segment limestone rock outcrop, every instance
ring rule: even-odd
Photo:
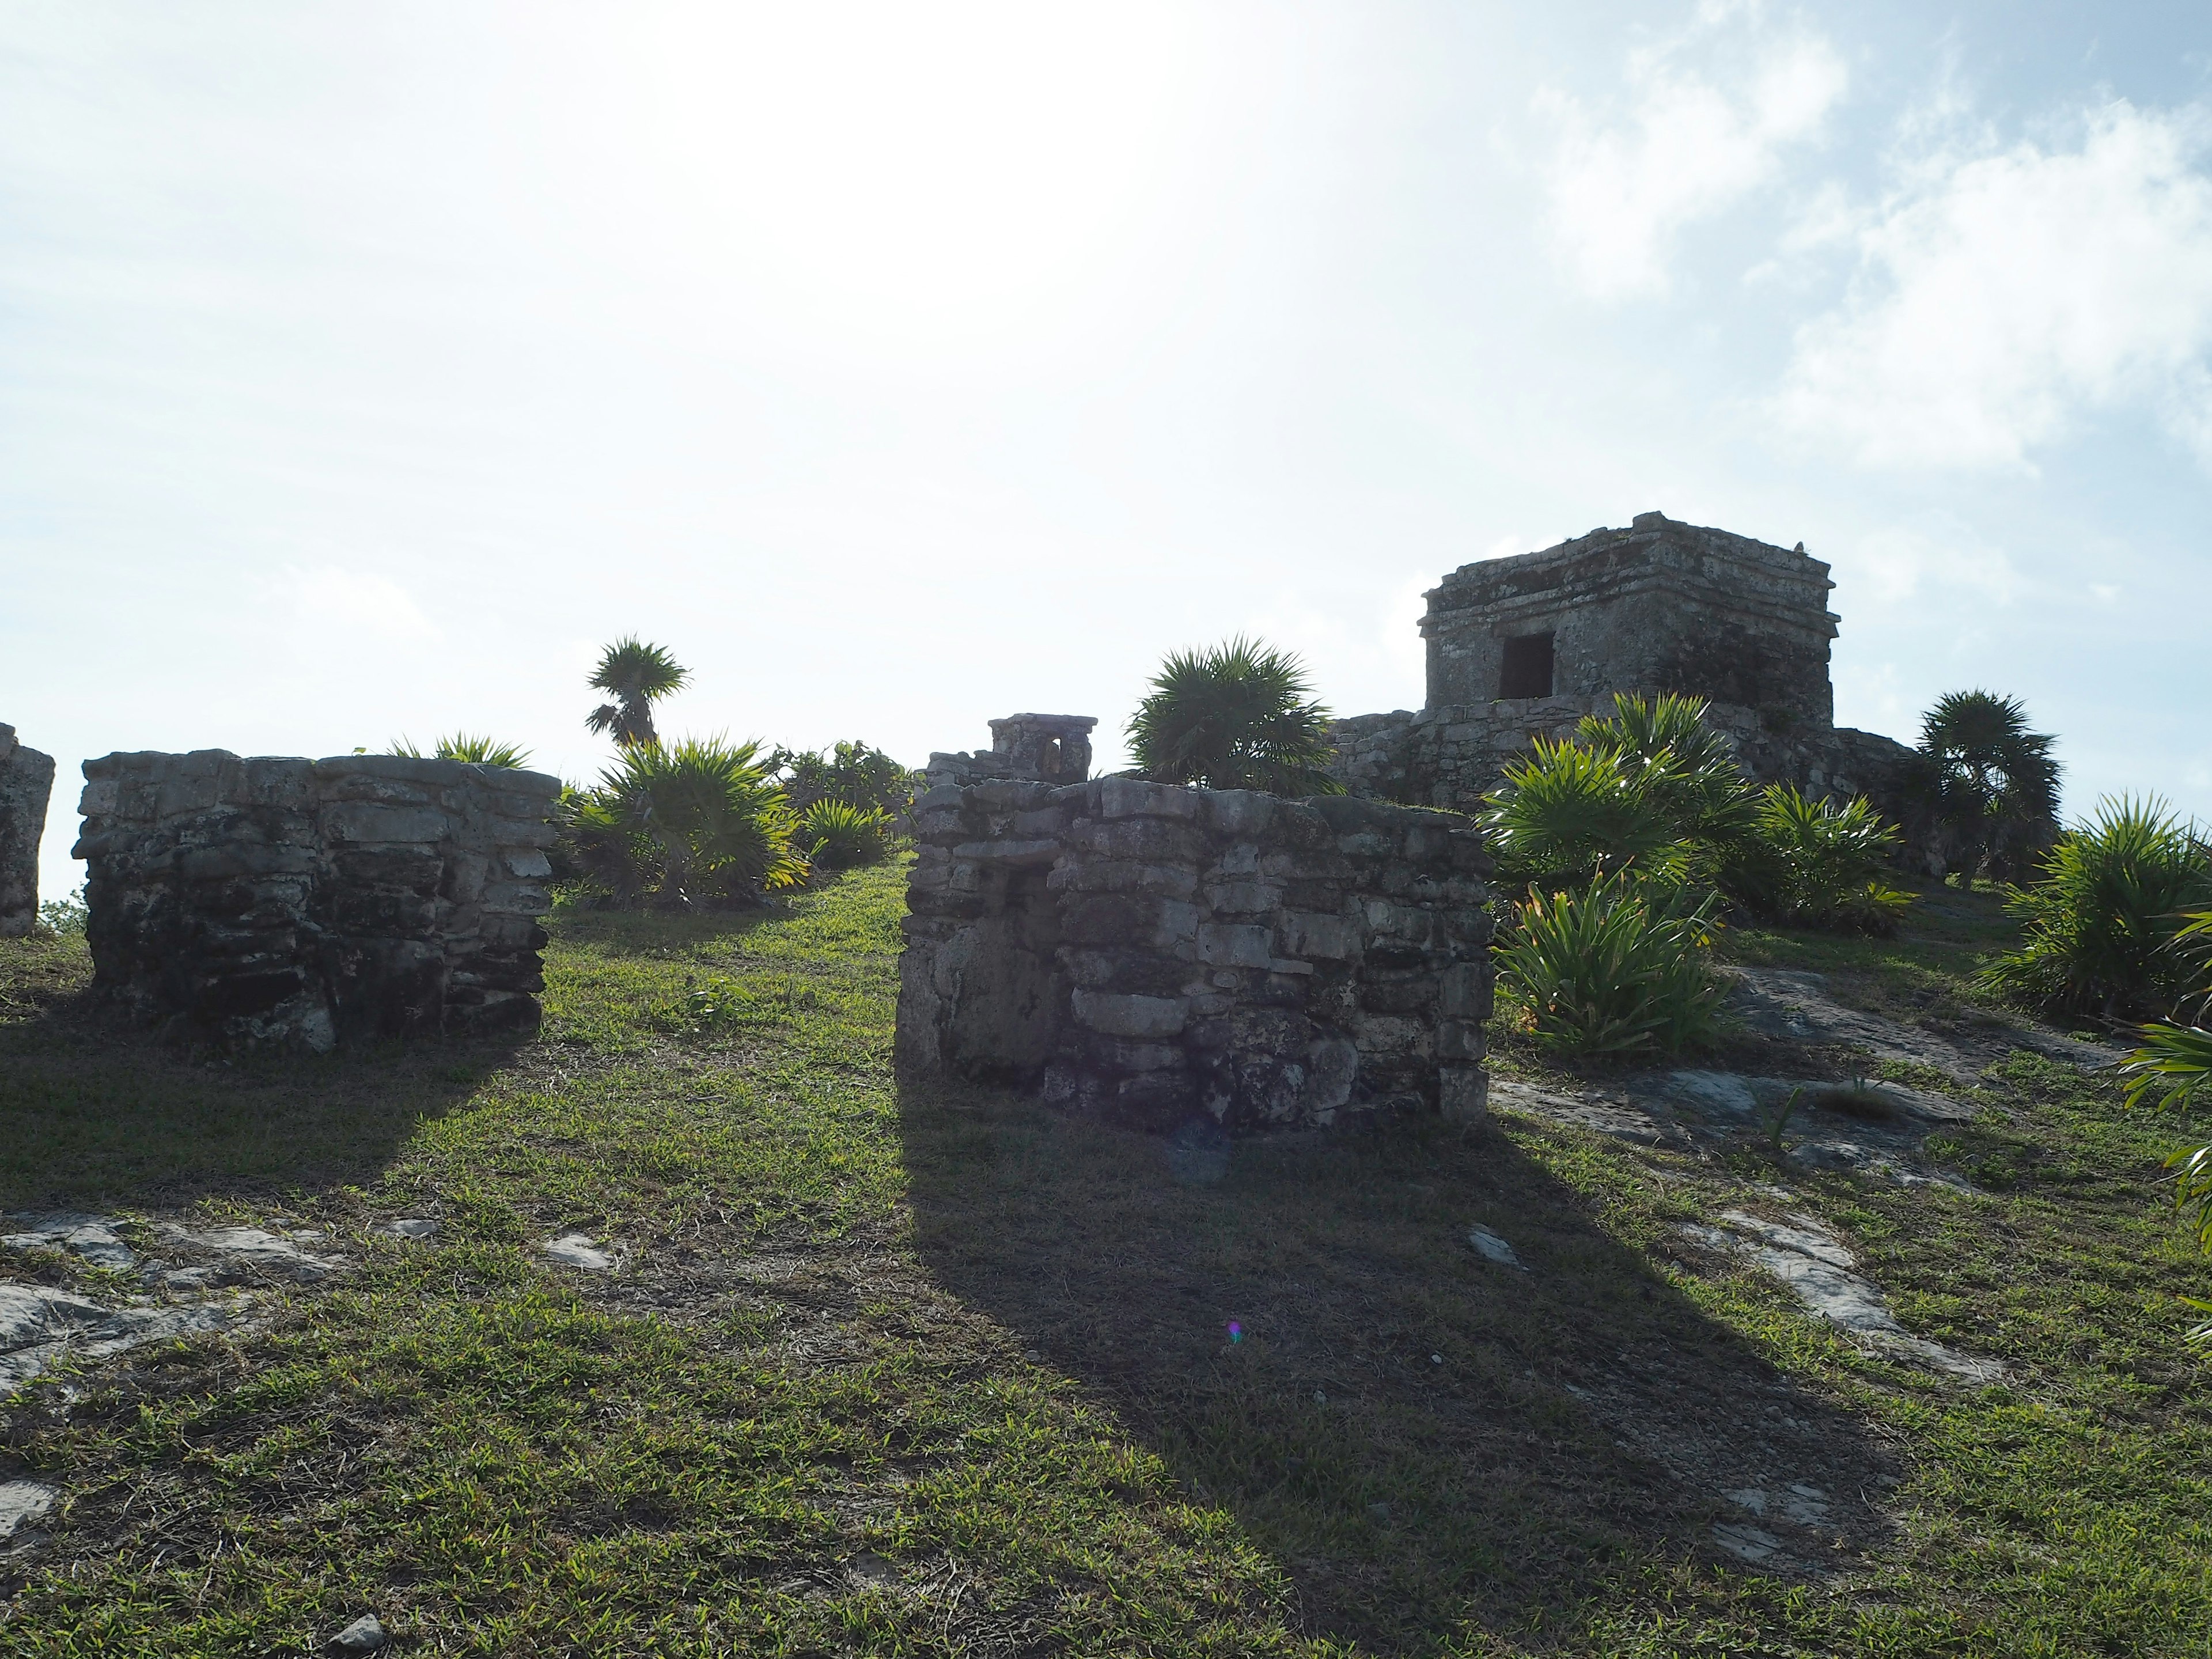
[[[20,744],[14,726],[0,724],[0,937],[27,936],[37,922],[39,854],[56,766],[52,757]]]
[[[114,754],[84,763],[83,830],[74,854],[87,860],[88,930],[98,988],[149,1022],[174,1019],[218,1040],[326,1048],[341,1041],[422,1033],[467,1033],[533,1029],[538,1022],[548,860],[558,780],[544,774],[448,761],[357,755],[317,761],[203,752]]]

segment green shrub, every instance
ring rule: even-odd
[[[587,729],[598,734],[611,734],[622,748],[659,744],[659,738],[653,715],[653,703],[687,684],[690,671],[678,664],[667,648],[632,636],[623,638],[605,649],[599,665],[586,683],[591,689],[608,693],[615,700],[598,706],[586,718]]]
[[[1725,988],[1711,961],[1717,898],[1691,905],[1680,890],[1623,875],[1602,878],[1585,890],[1530,893],[1509,937],[1495,953],[1501,981],[1509,997],[1526,1012],[1537,1042],[1547,1048],[1586,1054],[1622,1056],[1653,1052],[1674,1054],[1710,1041]]]
[[[2203,1020],[2212,1016],[2212,912],[2194,914],[2175,936],[2172,948],[2194,965],[2191,1012],[2176,1011],[2176,1018],[2140,1028],[2141,1043],[2121,1069],[2131,1079],[2126,1098],[2131,1106],[2154,1093],[2169,1105],[2186,1104],[2212,1085],[2212,1030],[2184,1019]],[[2176,1176],[2176,1206],[2191,1217],[2198,1249],[2212,1255],[2212,1143],[2177,1149],[2164,1162]],[[2205,1320],[2188,1332],[2191,1340],[2212,1342],[2212,1319]],[[2182,1298],[2197,1311],[2212,1316],[2212,1300]]]
[[[1905,788],[1913,799],[1913,839],[1933,848],[1946,872],[2014,877],[2051,845],[2057,833],[2059,765],[2051,756],[2054,738],[2030,731],[2025,706],[2018,700],[1975,690],[1944,695],[1923,716],[1922,739]]]
[[[813,802],[797,816],[795,841],[814,866],[828,871],[878,862],[888,850],[890,823],[882,810],[860,807],[836,799],[821,799]]]
[[[742,902],[804,881],[809,866],[794,842],[795,819],[780,788],[769,776],[757,744],[717,738],[629,744],[594,789],[565,793],[560,863],[586,885],[624,905],[646,900],[672,908]]]
[[[1792,784],[1774,784],[1763,790],[1744,833],[1729,851],[1721,878],[1726,890],[1764,920],[1802,927],[1853,929],[1881,933],[1893,932],[1912,899],[1881,878],[1899,842],[1899,832],[1862,799],[1840,805],[1808,799]]]
[[[885,752],[860,742],[840,741],[821,752],[775,750],[769,763],[771,770],[781,775],[782,787],[794,811],[803,812],[817,801],[829,800],[893,817],[906,812],[921,777]]]
[[[1494,853],[1510,876],[1528,881],[1577,884],[1629,868],[1678,878],[1685,872],[1692,851],[1686,828],[1666,811],[1666,789],[1654,787],[1669,770],[1668,760],[1632,761],[1616,749],[1539,739],[1530,757],[1507,763],[1503,781],[1478,819],[1489,832]]]
[[[2037,881],[2016,892],[2008,906],[2024,926],[2024,945],[1986,969],[1983,983],[1992,990],[2053,1011],[2120,1019],[2164,1014],[2194,988],[2194,969],[2186,953],[2174,947],[2187,914],[2212,906],[2212,861],[2197,832],[2158,799],[2102,801],[2094,820],[2062,836],[2040,864]]]
[[[526,767],[531,758],[531,750],[488,737],[458,732],[438,739],[429,757],[520,769]],[[410,758],[425,758],[421,750],[404,736],[392,743],[389,753]]]
[[[1217,647],[1170,654],[1126,728],[1136,770],[1153,781],[1224,789],[1253,789],[1291,796],[1341,793],[1343,786],[1322,769],[1334,758],[1327,708],[1313,700],[1301,665],[1292,654],[1240,636]]]

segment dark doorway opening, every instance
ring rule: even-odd
[[[1510,700],[1545,697],[1553,694],[1554,634],[1548,632],[1510,638],[1504,641],[1498,700]]]

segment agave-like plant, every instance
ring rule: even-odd
[[[1330,712],[1312,697],[1302,665],[1294,655],[1240,635],[1219,646],[1170,653],[1126,727],[1136,769],[1152,781],[1223,789],[1254,789],[1291,796],[1341,793],[1344,787],[1324,769],[1335,755],[1328,736]]]
[[[2115,1019],[2137,1018],[2166,1012],[2192,988],[2193,970],[2185,955],[2173,947],[2187,915],[2212,907],[2212,859],[2199,833],[2159,799],[2102,800],[2093,820],[2063,835],[2039,866],[2037,879],[2017,892],[2008,906],[2024,925],[2024,944],[1986,969],[1983,982],[1999,993],[2057,1011]]]
[[[1725,988],[1712,963],[1717,896],[1691,904],[1681,889],[1644,881],[1624,872],[1601,878],[1585,888],[1551,893],[1533,890],[1520,908],[1515,929],[1495,952],[1501,983],[1510,1001],[1523,1010],[1540,1045],[1567,1052],[1617,1056],[1657,1051],[1671,1054],[1711,1040]]]
[[[1727,738],[1705,720],[1709,705],[1703,698],[1668,693],[1650,697],[1616,693],[1612,716],[1587,715],[1577,724],[1577,742],[1585,747],[1617,750],[1629,771],[1639,773],[1638,787],[1687,840],[1701,842],[1715,851],[1723,849],[1747,833],[1758,805]]]
[[[2031,731],[2024,703],[1984,690],[1947,693],[1924,714],[1917,765],[1907,782],[1918,804],[1917,838],[1932,841],[1947,868],[1971,877],[1986,871],[2002,876],[2015,875],[2057,839],[2060,765],[2051,755],[2055,738]]]
[[[430,758],[459,761],[519,769],[528,765],[532,750],[487,736],[460,731],[436,739]],[[389,753],[410,758],[425,758],[421,750],[404,736],[392,742]]]
[[[594,733],[611,733],[623,748],[659,742],[652,712],[653,702],[679,690],[689,679],[689,671],[677,663],[667,648],[629,635],[608,647],[587,684],[609,694],[615,699],[595,708],[586,719],[587,728]]]
[[[879,861],[888,849],[890,820],[881,810],[826,798],[812,801],[797,817],[795,839],[814,866],[825,870],[842,869]]]

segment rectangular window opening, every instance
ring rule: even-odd
[[[1547,632],[1505,639],[1498,699],[1514,700],[1551,696],[1553,691],[1554,633]]]

